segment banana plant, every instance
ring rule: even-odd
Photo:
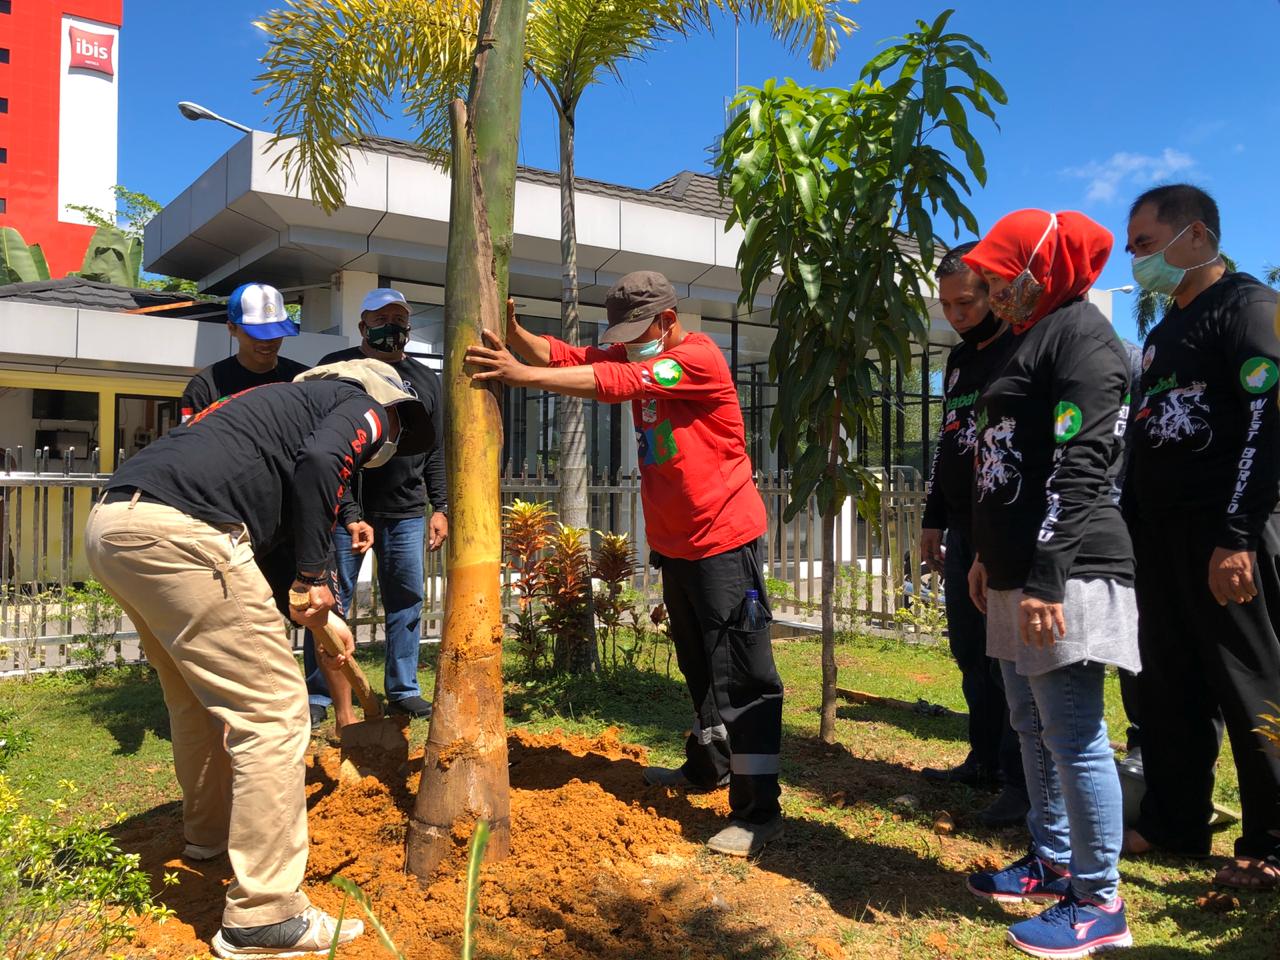
[[[28,245],[20,233],[13,227],[0,227],[0,284],[40,281],[50,279],[49,267],[39,244]]]

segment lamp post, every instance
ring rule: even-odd
[[[1130,294],[1134,292],[1135,288],[1134,284],[1127,284],[1125,285],[1105,289],[1099,292],[1108,293],[1117,293]]]
[[[252,129],[247,126],[226,118],[199,104],[189,101],[181,101],[177,105],[180,112],[185,118],[192,121],[211,120],[219,122],[245,133],[253,133]]]

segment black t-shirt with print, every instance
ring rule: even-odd
[[[1222,518],[1216,545],[1236,549],[1256,549],[1263,527],[1280,500],[1280,414],[1277,410],[1277,382],[1280,378],[1277,293],[1245,273],[1225,274],[1184,308],[1174,305],[1148,336],[1143,354],[1139,408],[1135,414],[1131,472],[1126,492],[1126,513],[1157,523],[1187,511],[1209,512]]]
[[[186,421],[216,401],[250,388],[273,383],[289,382],[309,368],[305,365],[281,356],[277,356],[277,364],[275,368],[264,373],[257,373],[246,368],[234,355],[215,363],[196,374],[188,384],[183,393],[180,403],[182,423]]]
[[[976,428],[976,405],[982,391],[1007,357],[1016,340],[1007,330],[982,348],[961,341],[949,353],[944,376],[943,422],[936,446],[923,521],[924,528],[956,530],[968,536],[972,528],[972,488],[977,437]]]
[[[1132,545],[1113,493],[1127,417],[1129,370],[1122,344],[1107,319],[1092,305],[1078,299],[1059,308],[1016,338],[1011,354],[977,401],[978,450],[974,478],[974,545],[988,573],[988,586],[1002,591],[1022,588],[1027,595],[1049,602],[1061,602],[1068,578],[1101,578],[1131,582],[1133,577]]]
[[[400,519],[423,516],[428,499],[434,511],[448,513],[448,503],[443,442],[444,430],[442,388],[439,374],[408,354],[403,360],[390,364],[400,375],[407,390],[421,401],[435,427],[436,444],[426,454],[395,459],[374,471],[362,471],[355,489],[355,497],[343,503],[339,520],[345,525],[366,517]],[[320,360],[321,365],[367,357],[357,346],[328,354]]]

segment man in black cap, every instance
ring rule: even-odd
[[[508,304],[507,344],[529,363],[521,364],[492,332],[484,333],[489,346],[470,348],[466,360],[483,369],[473,377],[613,403],[631,401],[639,453],[642,501],[648,540],[663,575],[663,591],[678,661],[694,703],[693,731],[686,741],[686,762],[678,769],[648,767],[644,776],[648,784],[710,790],[728,781],[732,823],[709,840],[711,850],[735,856],[753,855],[782,833],[778,778],[783,688],[774,665],[770,642],[770,615],[759,546],[766,524],[764,504],[754,484],[737,392],[721,351],[707,335],[685,331],[676,312],[676,293],[662,274],[643,270],[623,277],[606,296],[608,328],[601,337],[602,347],[581,348],[524,331]]]

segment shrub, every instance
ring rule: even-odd
[[[72,656],[84,663],[91,676],[95,676],[110,663],[118,665],[121,659],[115,649],[114,640],[122,611],[118,603],[101,584],[94,580],[89,580],[80,588],[73,588],[67,591],[66,598],[73,622],[81,625],[83,632],[74,634],[75,651]]]
[[[167,916],[169,911],[153,903],[148,876],[140,869],[137,854],[124,854],[102,826],[103,821],[118,823],[122,818],[109,803],[90,811],[72,809],[77,787],[68,780],[60,784],[61,796],[44,803],[35,813],[24,812],[27,804],[21,791],[0,774],[0,955],[9,960],[73,960],[103,956],[114,945],[132,936],[129,916]]]
[[[515,634],[520,654],[529,673],[538,673],[549,658],[548,634],[543,630],[540,601],[546,586],[547,549],[556,516],[549,503],[530,502],[518,499],[504,509],[504,547],[508,567],[516,574],[513,588],[517,593],[518,611],[515,626]]]
[[[635,570],[635,556],[627,534],[603,533],[592,563],[594,575],[604,583],[604,591],[595,595],[595,611],[601,626],[599,634],[601,664],[616,670],[618,666],[620,634],[624,618],[635,593],[627,589]],[[634,642],[630,647],[622,646],[624,666],[633,665],[638,653],[639,642]]]

